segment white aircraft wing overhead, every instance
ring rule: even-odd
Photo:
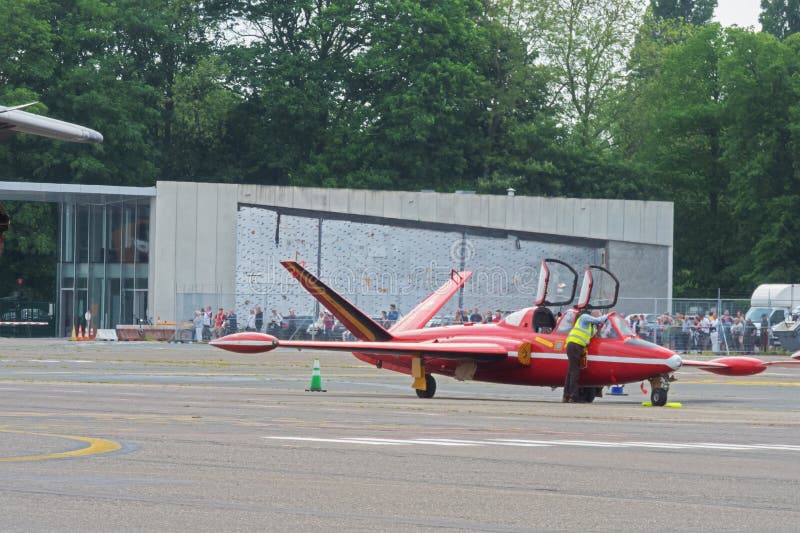
[[[94,143],[100,143],[104,140],[102,134],[94,130],[75,124],[19,110],[19,106],[15,108],[0,106],[0,141],[3,141],[15,133],[24,133],[42,136],[71,142]]]

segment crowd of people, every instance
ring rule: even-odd
[[[488,310],[482,313],[477,306],[472,311],[457,309],[454,315],[452,322],[453,324],[474,323],[491,323],[500,322],[503,317],[503,312],[499,309],[495,311]]]
[[[667,313],[648,319],[644,314],[632,314],[627,316],[628,323],[633,331],[644,339],[671,349],[679,353],[700,352],[710,351],[715,353],[732,352],[752,354],[756,351],[767,351],[770,347],[769,324],[765,315],[757,326],[751,319],[746,319],[739,310],[734,317],[727,309],[719,316],[712,310],[704,314],[689,314],[677,313],[673,316]]]

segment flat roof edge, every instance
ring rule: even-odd
[[[16,182],[0,181],[0,200],[25,201],[39,201],[58,202],[64,200],[71,200],[79,197],[84,201],[90,202],[95,199],[101,201],[112,199],[118,200],[128,198],[132,199],[155,198],[157,194],[156,187],[137,187],[82,184],[66,184],[31,182]]]

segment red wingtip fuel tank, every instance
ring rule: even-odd
[[[213,340],[209,344],[218,348],[237,353],[250,354],[260,353],[270,351],[278,346],[278,339],[271,335],[255,332],[243,332],[229,335]]]
[[[734,376],[743,376],[754,375],[763,372],[767,367],[764,362],[758,359],[747,357],[724,357],[711,360],[710,363],[716,363],[724,365],[726,367],[720,367],[706,368],[707,371],[721,375]]]

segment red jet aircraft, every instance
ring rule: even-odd
[[[607,309],[616,305],[619,283],[612,273],[600,266],[587,266],[577,305],[556,318],[547,306],[569,305],[574,298],[578,275],[572,267],[558,260],[548,259],[542,262],[535,306],[514,312],[497,323],[474,323],[425,328],[428,322],[471,276],[471,272],[451,272],[449,280],[388,330],[381,326],[295,261],[283,261],[282,265],[359,340],[351,342],[299,341],[283,340],[258,332],[236,333],[211,341],[215,347],[239,353],[261,353],[280,347],[352,352],[355,357],[377,367],[411,375],[419,398],[432,398],[436,390],[435,373],[464,380],[553,387],[563,387],[567,370],[566,338],[580,310]],[[579,378],[581,401],[590,402],[602,394],[603,386],[650,381],[652,405],[665,406],[673,373],[683,366],[692,366],[721,375],[740,376],[757,374],[774,364],[800,364],[800,361],[765,362],[751,357],[723,357],[708,361],[688,360],[665,348],[638,338],[620,314],[613,312],[589,345],[587,363]],[[561,297],[551,299],[549,292],[562,293]],[[593,291],[602,293],[602,297],[592,296]]]

